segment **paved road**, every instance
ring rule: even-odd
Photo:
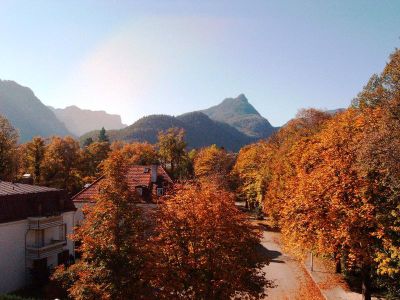
[[[275,286],[274,288],[268,290],[266,299],[274,299],[278,300],[283,299],[291,300],[304,299],[323,299],[318,290],[300,263],[284,253],[281,249],[279,239],[280,241],[280,234],[276,232],[264,231],[261,245],[265,247],[266,255],[271,259],[270,264],[262,269],[266,273],[266,277],[274,282]]]

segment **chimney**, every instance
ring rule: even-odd
[[[157,170],[158,166],[156,165],[151,165],[151,181],[152,183],[156,183],[157,181]]]
[[[31,184],[32,186],[33,182],[33,178],[31,174],[24,174],[21,179],[20,182],[24,184]]]

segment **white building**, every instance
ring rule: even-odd
[[[75,206],[64,191],[52,188],[0,181],[0,294],[12,292],[25,286],[32,281],[33,276],[37,277],[58,265],[66,262],[74,257],[74,243],[66,236],[73,233]]]

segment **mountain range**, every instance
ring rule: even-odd
[[[119,115],[109,114],[104,111],[94,111],[85,109],[81,109],[76,106],[69,106],[63,109],[55,108],[48,106],[55,114],[58,119],[65,124],[66,128],[73,134],[76,136],[80,136],[92,130],[104,127],[106,130],[113,129],[121,129],[127,126],[123,124]]]
[[[198,148],[213,144],[220,146],[233,151],[237,151],[245,145],[253,142],[261,138],[266,138],[277,130],[266,119],[262,117],[248,101],[245,95],[241,94],[236,98],[227,98],[218,105],[212,107],[201,111],[190,112],[179,116],[155,115],[144,117],[124,129],[108,131],[108,135],[111,141],[119,140],[128,141],[147,141],[154,144],[157,140],[158,132],[172,127],[183,128],[186,134],[186,141],[189,148]],[[93,131],[81,137],[82,142],[88,138],[96,139],[98,135],[99,131]]]
[[[70,134],[65,125],[59,120],[57,118],[54,113],[39,100],[34,94],[31,89],[22,86],[13,81],[4,80],[0,80],[0,114],[7,118],[11,123],[19,132],[20,142],[24,142],[32,139],[32,137],[40,135],[45,137],[55,135],[65,136]]]
[[[0,81],[0,114],[6,117],[19,132],[20,136],[20,142],[26,142],[36,136],[48,137],[54,135],[66,136],[71,135],[78,137],[83,141],[89,137],[96,140],[100,128],[104,126],[111,141],[119,140],[128,141],[147,141],[151,143],[156,143],[159,131],[174,127],[183,128],[186,133],[186,141],[189,148],[196,148],[214,144],[236,152],[243,146],[262,138],[268,138],[276,129],[266,119],[262,117],[243,94],[235,98],[227,98],[217,105],[204,110],[191,112],[179,116],[157,115],[151,115],[140,119],[131,125],[126,127],[121,121],[120,116],[108,114],[103,111],[84,110],[72,105],[64,109],[59,109],[45,106],[34,94],[31,90],[12,81]]]

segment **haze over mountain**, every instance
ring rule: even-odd
[[[77,136],[80,136],[88,132],[96,129],[100,129],[103,127],[108,130],[115,129],[121,129],[127,126],[123,124],[119,115],[109,114],[104,111],[94,111],[85,109],[81,109],[76,106],[69,106],[63,109],[50,107],[48,108],[52,109],[58,119],[65,124],[66,128],[72,133]]]
[[[0,114],[7,118],[16,129],[18,129],[20,137],[20,142],[24,142],[30,140],[35,136],[41,136],[46,137],[54,135],[58,135],[63,136],[71,134],[62,122],[58,120],[54,113],[39,100],[29,88],[20,85],[13,81],[4,80],[0,80]]]

